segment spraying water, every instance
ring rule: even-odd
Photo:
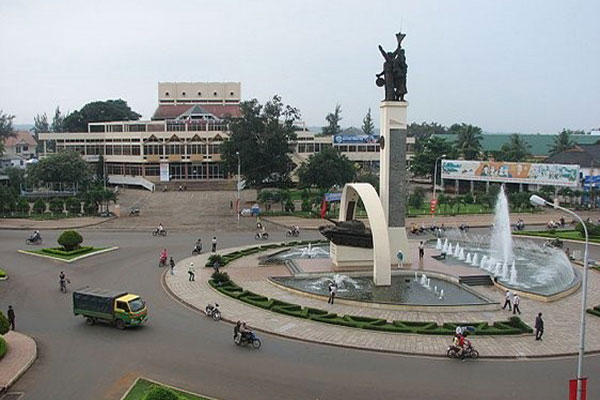
[[[491,242],[493,252],[497,258],[505,263],[512,263],[514,256],[509,213],[508,200],[504,191],[504,184],[499,191],[495,207],[494,229]]]

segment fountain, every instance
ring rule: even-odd
[[[515,263],[514,259],[510,270],[510,274],[509,283],[510,285],[514,285],[517,284],[517,273]]]
[[[440,291],[439,300],[442,300],[444,297],[444,291],[442,288]]]
[[[426,274],[422,274],[421,276],[420,283],[422,286],[426,286],[427,282],[427,278],[428,279]]]
[[[438,238],[436,244],[436,250],[442,250],[442,243],[441,238]]]
[[[487,255],[483,255],[480,264],[480,268],[486,270],[487,262]]]
[[[478,265],[478,253],[474,253],[471,266],[477,267]]]
[[[418,274],[415,270],[414,275],[414,281],[418,281]]]
[[[505,261],[502,266],[501,275],[501,276],[503,280],[507,280],[508,276],[508,271],[507,262]]]
[[[493,272],[495,276],[499,276],[501,273],[502,264],[499,262],[497,262],[495,266],[494,272]]]
[[[467,253],[465,260],[465,263],[470,264],[472,264],[471,253]]]
[[[443,248],[444,251],[447,251],[448,249],[448,240],[447,237],[444,241]]]
[[[495,207],[494,228],[492,234],[491,249],[498,259],[506,263],[512,262],[514,257],[513,250],[513,246],[510,222],[508,200],[504,191],[504,186],[503,184],[500,191],[499,191]]]
[[[450,244],[448,244],[447,250],[447,254],[452,254],[453,252],[452,245]]]
[[[459,254],[458,257],[460,261],[465,260],[465,257],[464,248],[460,248]]]
[[[454,253],[454,257],[457,257],[458,259],[460,252],[460,247],[459,243],[456,243]]]

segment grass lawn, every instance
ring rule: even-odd
[[[161,386],[145,380],[143,379],[139,379],[132,388],[124,400],[143,400],[147,391],[154,385]],[[210,400],[204,397],[183,392],[173,389],[179,396],[181,400]]]
[[[70,255],[56,254],[49,253],[44,251],[44,249],[38,250],[23,250],[28,253],[38,254],[58,259],[63,260],[71,260],[78,257],[85,255],[92,254],[107,248],[100,248],[90,247],[89,249],[83,252],[79,252]]]
[[[574,230],[568,230],[564,231],[557,231],[553,233],[545,231],[527,231],[513,232],[514,235],[522,235],[542,237],[549,238],[557,238],[585,242],[585,239],[581,236],[579,232]],[[589,242],[600,243],[600,237],[590,237]]]

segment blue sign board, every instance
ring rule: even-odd
[[[378,142],[380,136],[372,135],[335,135],[333,139],[335,144],[347,144],[368,143],[372,143],[374,144]]]
[[[591,187],[592,188],[596,188],[600,187],[600,175],[596,175],[590,176],[588,175],[584,177],[583,184],[584,191],[589,191]]]
[[[342,193],[340,192],[336,192],[338,193],[325,193],[325,195],[324,197],[326,202],[341,201]]]

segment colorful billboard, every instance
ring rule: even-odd
[[[578,186],[579,172],[579,165],[523,163],[519,162],[470,161],[464,160],[442,160],[442,179],[454,179],[474,181],[482,181],[547,185],[575,187]]]
[[[347,144],[368,143],[377,143],[379,139],[379,136],[373,135],[335,135],[333,139],[334,144]]]

